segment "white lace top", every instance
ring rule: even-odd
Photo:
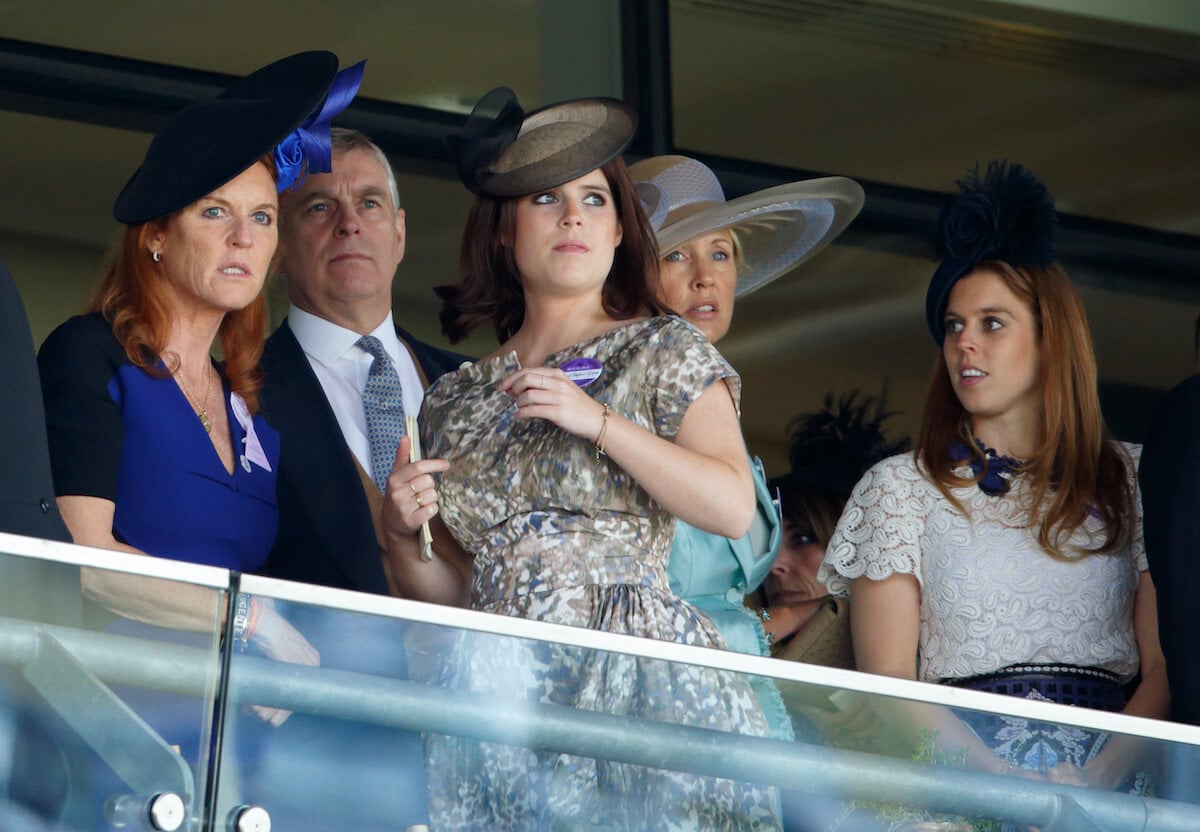
[[[918,679],[930,681],[988,673],[1013,664],[1059,663],[1106,668],[1127,681],[1138,671],[1139,659],[1133,628],[1133,601],[1139,573],[1148,569],[1142,533],[1139,495],[1132,545],[1111,554],[1091,555],[1069,562],[1053,559],[1037,545],[1036,530],[1024,529],[1020,520],[1031,501],[1026,479],[1017,476],[1005,497],[986,496],[976,485],[951,491],[969,512],[969,518],[957,511],[919,470],[912,453],[892,457],[871,468],[857,484],[829,543],[819,576],[833,594],[848,595],[850,580],[864,575],[878,581],[896,573],[914,574],[921,587]],[[1071,539],[1071,544],[1096,545],[1103,526],[1092,516]],[[1136,489],[1136,468],[1141,446],[1125,444],[1132,459],[1130,478]]]

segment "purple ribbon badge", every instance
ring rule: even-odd
[[[243,467],[249,474],[250,470],[249,463],[253,462],[269,472],[272,470],[267,457],[259,439],[256,434],[252,417],[244,400],[238,393],[231,393],[231,408],[236,419],[243,429],[245,436],[245,449],[241,459]]]
[[[584,357],[571,360],[561,365],[560,369],[566,374],[568,378],[580,387],[584,387],[596,380],[603,371],[603,365],[595,359]]]

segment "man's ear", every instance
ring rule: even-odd
[[[398,263],[404,259],[406,248],[406,211],[402,208],[397,210],[395,221],[397,240]]]

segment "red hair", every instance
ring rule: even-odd
[[[1134,520],[1133,495],[1129,480],[1131,462],[1121,445],[1112,439],[1103,421],[1097,389],[1097,369],[1084,307],[1065,272],[1057,265],[1015,267],[1000,261],[987,261],[975,268],[996,275],[1033,312],[1041,355],[1042,423],[1037,448],[1021,470],[1031,480],[1034,511],[1048,504],[1044,515],[1027,517],[1029,526],[1038,528],[1038,543],[1052,557],[1063,560],[1089,554],[1113,552],[1127,543]],[[938,488],[959,509],[965,511],[948,489],[977,483],[986,472],[986,460],[975,444],[970,419],[953,389],[943,356],[938,358],[928,389],[916,451],[919,460]],[[1094,513],[1104,524],[1105,539],[1101,545],[1071,553],[1067,540]],[[950,448],[957,442],[964,444],[985,466],[980,475],[963,479],[952,472],[963,463],[953,461]]]
[[[88,301],[85,311],[100,313],[109,324],[131,363],[153,376],[164,377],[174,374],[177,366],[159,367],[169,335],[174,314],[166,279],[150,258],[148,238],[174,222],[175,214],[126,227],[104,266],[101,283]],[[246,308],[227,313],[220,324],[218,336],[225,362],[224,375],[233,391],[244,399],[251,413],[257,411],[257,393],[261,389],[263,373],[260,364],[268,323],[266,292],[262,290]],[[261,160],[276,181],[276,171],[272,160],[268,157]]]

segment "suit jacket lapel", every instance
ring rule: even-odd
[[[430,387],[430,380],[425,370],[420,361],[417,353],[413,346],[406,340],[402,337],[399,338],[401,344],[408,352],[412,360],[424,391]]]
[[[345,443],[343,434],[307,359],[285,320],[272,338],[274,343],[267,373],[272,388],[271,409],[267,416],[283,437],[279,476],[286,478],[298,497],[306,514],[316,530],[327,556],[335,560],[358,590],[383,594],[388,592],[368,503],[353,455]]]
[[[420,341],[401,327],[396,326],[397,336],[414,357],[426,389],[443,374],[456,370],[464,362],[470,362],[474,360],[469,356],[438,349]]]

